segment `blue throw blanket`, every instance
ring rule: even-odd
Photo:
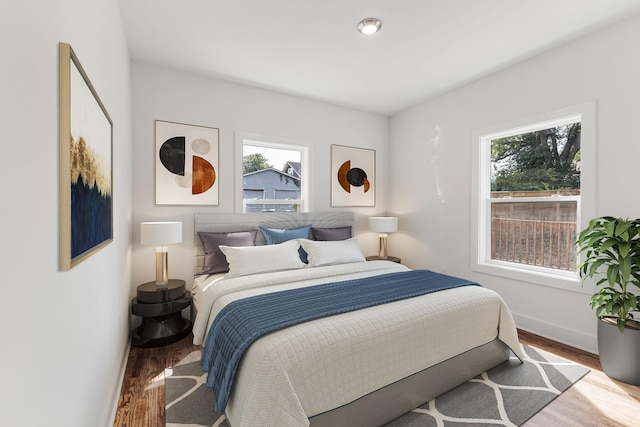
[[[208,334],[203,351],[201,362],[204,371],[208,372],[207,386],[213,388],[216,398],[215,412],[224,413],[238,365],[245,351],[255,340],[268,333],[307,321],[435,292],[462,286],[481,285],[466,280],[425,270],[412,270],[338,282],[254,296],[232,302],[222,309],[215,319]]]

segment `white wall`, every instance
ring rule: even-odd
[[[234,204],[233,131],[253,132],[299,140],[312,146],[314,210],[331,210],[329,183],[330,144],[371,148],[377,151],[377,207],[356,209],[358,231],[366,254],[376,253],[376,236],[367,232],[366,216],[390,211],[401,215],[400,232],[390,237],[390,251],[414,267],[426,267],[478,279],[504,296],[522,327],[595,351],[595,321],[583,294],[485,276],[469,271],[471,130],[593,99],[598,102],[597,213],[637,217],[640,205],[636,197],[625,198],[623,192],[634,185],[636,163],[640,155],[635,126],[640,110],[636,99],[640,60],[635,42],[640,38],[640,19],[636,18],[469,85],[397,115],[390,121],[385,117],[137,63],[131,71],[116,0],[58,0],[54,2],[27,0],[0,4],[0,34],[4,57],[0,71],[0,121],[3,132],[1,173],[3,203],[0,216],[3,315],[0,396],[0,425],[109,426],[128,348],[129,300],[138,284],[153,279],[153,249],[138,245],[140,221],[173,218],[185,222],[185,242],[171,249],[171,277],[192,278],[193,212],[232,212]],[[70,271],[58,272],[58,77],[57,42],[70,42],[114,121],[114,242]],[[159,119],[221,128],[220,205],[216,207],[154,206],[153,161],[153,122]]]
[[[2,206],[0,210],[2,315],[0,367],[0,426],[50,426],[81,427],[110,425],[121,382],[121,369],[126,361],[129,326],[128,305],[130,283],[129,250],[129,224],[131,212],[131,134],[130,65],[116,0],[68,0],[46,1],[23,0],[15,2],[3,1],[0,6],[0,44],[3,57],[0,67],[0,120],[2,155]],[[114,242],[70,271],[58,271],[58,41],[70,43],[114,122],[113,152]]]
[[[330,144],[336,144],[375,149],[377,157],[376,179],[377,185],[376,208],[351,208],[356,214],[356,233],[363,233],[360,241],[364,254],[375,254],[377,250],[376,234],[367,232],[367,216],[385,212],[388,189],[388,117],[361,112],[305,99],[141,63],[133,62],[132,67],[133,97],[134,175],[133,199],[132,292],[139,283],[154,280],[154,248],[139,245],[139,223],[143,221],[164,220],[183,220],[184,243],[169,247],[169,268],[171,277],[186,280],[190,287],[193,277],[193,213],[198,212],[233,212],[235,203],[234,132],[255,133],[294,140],[311,147],[311,197],[313,211],[327,211],[335,209],[330,207]],[[154,120],[161,120],[220,128],[219,184],[220,188],[219,206],[154,206]]]
[[[520,327],[596,353],[596,320],[587,303],[588,296],[573,289],[563,290],[471,272],[470,266],[471,222],[471,134],[476,130],[591,100],[597,101],[596,215],[640,217],[640,201],[634,189],[638,177],[637,164],[640,154],[640,143],[637,131],[640,106],[637,100],[640,71],[640,50],[636,47],[640,36],[640,18],[636,17],[622,23],[566,45],[412,108],[393,117],[390,124],[390,210],[400,216],[400,232],[390,238],[394,254],[401,256],[411,267],[424,267],[474,279],[499,292],[511,308]]]

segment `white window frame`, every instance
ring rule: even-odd
[[[471,269],[475,271],[582,293],[591,293],[591,290],[580,286],[577,272],[528,265],[491,259],[491,203],[490,195],[491,140],[498,138],[552,127],[567,123],[577,117],[581,123],[581,193],[579,197],[573,196],[546,198],[520,198],[508,199],[509,202],[552,201],[577,201],[577,217],[578,231],[586,227],[590,219],[595,216],[595,171],[596,107],[595,100],[545,113],[530,117],[473,131],[472,136],[472,208]],[[580,255],[575,262],[580,263]]]
[[[235,208],[235,212],[241,213],[245,212],[245,205],[253,201],[243,200],[243,156],[245,144],[262,147],[280,149],[301,151],[301,175],[300,200],[256,200],[255,203],[263,204],[267,203],[271,205],[279,204],[294,205],[300,205],[300,212],[308,212],[312,210],[312,205],[310,195],[310,179],[312,166],[309,160],[311,148],[306,145],[301,145],[300,141],[285,138],[245,132],[235,132]]]

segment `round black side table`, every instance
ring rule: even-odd
[[[137,289],[137,297],[131,300],[131,313],[142,317],[142,324],[132,332],[132,345],[140,347],[158,347],[178,341],[190,333],[192,326],[191,321],[182,317],[182,310],[191,305],[191,295],[186,289],[184,280],[170,279],[168,284],[158,286],[155,281],[142,284]]]
[[[386,260],[398,263],[401,263],[401,259],[397,257],[389,256],[385,258],[386,257],[374,256],[367,256],[366,259],[367,261],[382,260]]]

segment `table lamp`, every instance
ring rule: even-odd
[[[384,259],[388,257],[387,246],[387,241],[388,233],[392,232],[396,232],[398,229],[398,217],[369,217],[369,226],[370,230],[374,231],[379,233],[379,257]]]
[[[160,286],[168,284],[168,251],[165,245],[178,243],[182,243],[182,222],[143,222],[140,224],[141,236],[141,244],[146,245],[156,245],[156,285]]]

